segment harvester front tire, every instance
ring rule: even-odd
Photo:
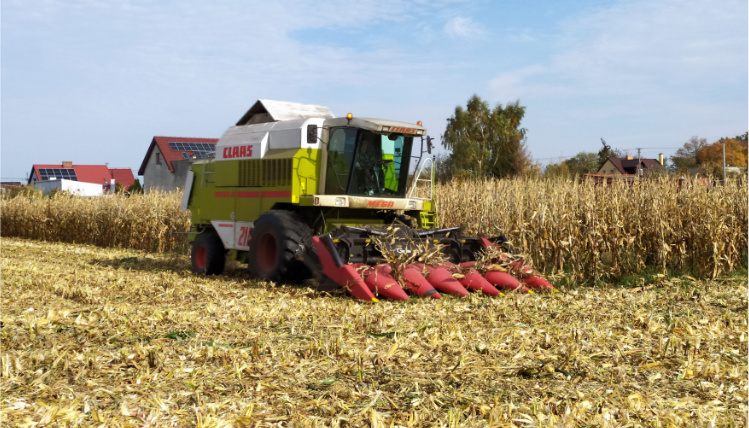
[[[223,273],[225,267],[226,253],[221,239],[214,233],[205,232],[197,236],[191,248],[191,263],[193,272],[198,274],[217,275]]]
[[[248,264],[250,272],[259,279],[276,282],[283,281],[298,282],[309,277],[310,273],[306,266],[296,258],[296,254],[302,245],[308,245],[311,240],[311,229],[298,218],[293,212],[281,210],[271,210],[261,215],[254,223],[249,246]]]

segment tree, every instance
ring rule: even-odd
[[[552,163],[546,166],[544,170],[544,178],[555,179],[560,179],[562,178],[566,179],[570,178],[570,171],[568,166],[566,162],[562,162],[560,163]]]
[[[671,164],[670,167],[671,172],[678,173],[688,173],[690,168],[694,168],[698,166],[697,157],[697,153],[702,149],[707,146],[707,142],[705,138],[701,139],[695,136],[684,144],[682,148],[678,149],[674,155],[670,157]]]
[[[568,167],[571,176],[593,173],[596,173],[599,168],[598,162],[599,156],[598,154],[590,152],[580,152],[572,158],[568,159],[564,162]]]
[[[451,180],[453,177],[453,172],[454,168],[453,166],[452,157],[446,154],[441,154],[436,157],[434,162],[435,174],[435,179],[437,182],[444,183]]]
[[[494,109],[490,109],[488,103],[474,94],[468,101],[465,110],[460,106],[456,107],[454,115],[448,119],[448,123],[442,138],[442,145],[451,151],[450,159],[454,176],[470,178],[517,176],[534,165],[525,146],[526,129],[519,127],[526,108],[519,105],[519,101],[505,106],[498,104]]]
[[[623,155],[620,151],[616,149],[612,149],[606,142],[602,137],[601,142],[603,146],[601,150],[599,150],[598,155],[598,167],[596,171],[602,167],[610,157],[614,157],[619,158],[623,157]]]
[[[527,166],[523,168],[520,174],[522,177],[532,179],[539,179],[542,175],[542,164],[539,162],[535,162],[531,161]]]
[[[141,186],[139,179],[136,178],[133,185],[128,189],[128,192],[133,194],[138,193],[143,193],[143,189]]]
[[[723,146],[725,143],[725,157],[726,165],[743,167],[747,168],[747,142],[736,138],[729,138],[727,139],[722,139],[714,143],[701,148],[696,155],[696,161],[702,173],[707,175],[722,176],[723,158]]]

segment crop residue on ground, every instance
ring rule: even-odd
[[[702,283],[688,277],[665,279],[656,284],[634,288],[601,287],[563,289],[559,292],[491,298],[473,294],[467,298],[417,299],[407,302],[362,303],[342,294],[327,295],[308,289],[254,282],[240,265],[231,265],[227,276],[203,277],[190,274],[188,257],[4,238],[2,242],[2,426],[11,426],[317,426],[709,426],[746,426],[747,406],[747,278],[731,277]]]

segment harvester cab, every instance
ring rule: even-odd
[[[413,211],[424,211],[426,206],[427,214],[433,213],[431,198],[410,198],[408,185],[414,139],[424,137],[426,129],[418,125],[375,119],[355,118],[350,114],[343,118],[326,119],[322,130],[320,167],[322,172],[320,176],[321,183],[316,195],[317,201],[323,206],[341,207],[355,209],[376,209],[380,211],[408,210]],[[362,213],[351,213],[355,222],[340,223],[354,226],[357,221],[362,221]],[[375,217],[358,224],[363,225],[374,224]],[[375,214],[387,217],[392,213],[388,212]],[[428,216],[422,219],[425,224],[429,221]]]
[[[195,161],[186,179],[183,208],[191,210],[191,257],[193,272],[216,275],[223,271],[227,256],[247,262],[250,272],[261,280],[299,282],[309,278],[318,284],[330,284],[344,288],[356,297],[371,301],[378,295],[396,299],[408,299],[408,293],[439,298],[439,291],[465,296],[468,289],[480,290],[487,294],[499,294],[496,286],[527,291],[523,282],[499,271],[489,281],[470,266],[486,248],[501,245],[502,238],[486,239],[464,236],[459,228],[438,229],[433,195],[433,165],[426,174],[424,166],[432,160],[427,158],[411,173],[412,159],[422,157],[426,129],[419,124],[347,116],[335,118],[326,107],[260,100],[235,125],[229,128],[216,144],[215,158]],[[421,253],[441,253],[439,265],[427,263]],[[388,263],[393,254],[408,262],[399,264]],[[417,140],[421,142],[419,156],[411,156]]]

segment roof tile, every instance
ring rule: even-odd
[[[116,183],[121,183],[126,189],[134,184],[134,176],[131,169],[125,168],[114,168],[110,169],[107,165],[78,165],[74,164],[69,167],[75,170],[77,181],[86,183],[103,184],[114,178]],[[67,169],[68,165],[58,164],[34,164],[32,167],[32,172],[36,179],[41,181],[41,177],[39,173],[39,169]]]
[[[181,151],[172,150],[168,142],[177,142],[210,143],[215,145],[218,141],[218,139],[212,138],[199,138],[177,137],[154,136],[144,159],[138,171],[138,175],[144,175],[146,167],[155,147],[158,147],[170,171],[174,173],[174,169],[172,162],[185,159],[184,158]]]

